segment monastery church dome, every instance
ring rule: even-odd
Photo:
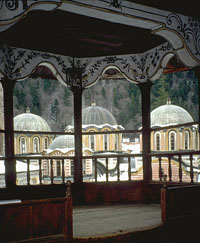
[[[14,130],[23,131],[41,131],[50,132],[51,130],[47,122],[41,117],[35,114],[31,113],[29,108],[27,108],[26,111],[26,113],[21,113],[23,114],[17,115],[14,119]]]
[[[160,106],[152,111],[151,114],[151,127],[160,126],[160,127],[178,124],[180,124],[192,122],[194,121],[192,117],[186,110],[179,106],[173,105],[172,105],[170,100],[168,98],[167,104],[165,105]]]
[[[91,106],[87,107],[88,108],[83,109],[82,116],[82,124],[84,125],[88,125],[92,124],[99,125],[107,124],[112,125],[117,125],[117,122],[113,115],[106,109],[102,107],[96,106],[96,103],[92,103]]]
[[[53,141],[49,147],[49,149],[55,150],[53,149],[55,149],[74,148],[74,136],[72,135],[62,135],[57,137],[53,140]]]

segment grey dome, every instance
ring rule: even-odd
[[[93,103],[92,105],[84,109],[82,113],[82,124],[85,125],[93,124],[98,125],[108,124],[113,125],[117,125],[117,122],[113,115],[106,109],[101,107],[97,106]]]
[[[53,149],[51,150],[57,149],[70,148],[74,148],[74,136],[72,135],[63,135],[56,137],[53,141],[49,147],[49,149]]]
[[[193,122],[193,119],[189,113],[184,109],[179,106],[173,105],[172,106],[171,102],[169,102],[165,105],[160,106],[151,112],[151,127],[156,126],[165,126],[173,124],[179,124]]]
[[[50,132],[51,130],[47,122],[41,117],[37,115],[30,113],[28,109],[27,112],[16,116],[14,119],[14,130],[29,131],[41,131]]]

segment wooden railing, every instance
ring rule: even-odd
[[[26,168],[22,171],[17,173],[17,185],[52,184],[57,184],[66,183],[67,179],[73,181],[73,172],[71,171],[70,175],[66,175],[66,161],[70,161],[73,166],[74,156],[16,156],[15,160],[24,164]],[[135,160],[137,157],[141,157],[141,154],[116,154],[112,153],[108,155],[86,156],[82,157],[83,162],[87,160],[91,161],[92,170],[92,174],[84,174],[83,177],[84,181],[90,182],[105,181],[119,181],[123,180],[129,181],[134,179],[132,175],[131,169],[131,159]],[[60,170],[59,177],[55,172],[55,162],[60,161]],[[99,175],[99,165],[101,167],[102,179]],[[6,161],[6,157],[1,157],[2,164],[5,159]],[[23,176],[23,180],[20,181],[20,176]],[[48,163],[48,169],[44,165]],[[124,169],[120,167],[124,165],[126,168]]]
[[[64,172],[65,170],[64,165],[65,167],[64,163],[66,159],[72,161],[73,164],[74,156],[66,156],[68,157],[62,156],[16,156],[15,159],[17,161],[23,161],[24,164],[27,165],[27,169],[24,171],[24,175],[26,179],[26,181],[24,184],[28,185],[33,184],[57,184],[57,177],[54,172],[54,168],[53,170],[54,165],[53,163],[58,160],[61,161],[61,174],[59,177],[59,183],[61,183],[65,184],[68,180],[73,178],[67,177],[66,177]],[[44,163],[49,163],[50,165],[48,168],[48,173],[44,168]],[[6,159],[5,157],[1,157],[2,160]],[[36,168],[31,169],[31,166],[33,166]],[[34,180],[32,180],[36,178],[38,179]]]
[[[198,176],[200,169],[197,163],[200,151],[183,151],[177,152],[162,152],[149,154],[152,164],[152,180],[160,181],[179,182],[199,182]],[[15,161],[23,161],[24,165],[27,165],[26,170],[18,173],[17,180],[18,185],[47,184],[64,184],[68,180],[73,181],[73,170],[70,175],[66,175],[65,171],[66,161],[70,161],[73,166],[74,156],[16,156]],[[92,172],[89,174],[83,174],[83,180],[88,182],[109,181],[120,181],[143,180],[143,175],[142,164],[138,170],[131,167],[131,161],[138,160],[142,161],[142,154],[116,154],[112,153],[107,155],[85,156],[82,157],[83,162],[87,160],[91,160]],[[60,162],[60,171],[59,176],[54,172],[55,162],[59,160]],[[47,160],[49,165],[48,170],[44,168],[44,163],[47,163]],[[33,170],[32,161],[36,161],[37,165]],[[7,158],[2,157],[0,162],[2,163]],[[20,181],[20,176],[24,177],[21,183]],[[187,167],[186,169],[185,162],[187,159]],[[194,163],[194,158],[197,161]],[[126,168],[122,169],[124,165]],[[100,167],[101,173],[99,170]]]
[[[64,183],[68,180],[73,181],[73,171],[70,176],[65,174],[65,161],[70,160],[73,166],[74,156],[41,156],[17,155],[12,159],[16,160],[23,161],[27,164],[27,168],[24,172],[26,175],[23,184],[27,185],[34,184],[51,184]],[[113,179],[111,174],[115,173],[115,180],[118,181],[122,180],[121,172],[120,167],[122,163],[122,160],[127,160],[126,180],[143,180],[143,169],[141,165],[140,172],[136,171],[134,173],[131,169],[131,159],[138,159],[142,162],[142,153],[136,154],[113,154],[115,153],[107,155],[82,156],[82,160],[91,160],[93,168],[93,173],[89,174],[83,174],[84,181],[96,182],[102,180],[107,182]],[[153,180],[161,181],[166,179],[170,182],[174,181],[183,182],[185,178],[184,177],[183,157],[188,156],[188,161],[190,161],[189,171],[188,170],[187,175],[189,173],[189,181],[193,183],[198,181],[196,179],[199,168],[195,167],[193,161],[194,157],[200,154],[200,151],[174,151],[170,152],[160,152],[156,153],[152,152],[149,155],[154,166],[153,162],[156,158],[158,166],[157,171],[158,177],[152,177]],[[92,134],[114,134],[118,133],[127,134],[138,134],[142,132],[142,130],[122,130],[120,131],[92,132]],[[67,134],[74,135],[74,133],[54,132],[35,132],[15,131],[14,133],[25,134],[23,133],[50,135],[54,136]],[[198,122],[191,122],[193,123],[180,124],[175,126],[171,126],[163,128],[154,128],[150,131],[155,131],[164,129],[168,128],[181,127],[192,125],[198,125]],[[54,160],[60,160],[61,164],[61,172],[58,176],[54,172]],[[175,179],[174,175],[172,163],[175,161],[178,167],[178,175]],[[50,163],[48,174],[49,175],[45,174],[43,165],[45,160]],[[104,161],[103,163],[104,169],[103,176],[98,176],[99,166],[102,166],[99,161]],[[31,160],[36,160],[38,165],[38,170],[32,170],[31,167],[32,165]],[[109,169],[109,162],[114,159],[116,161],[116,165],[114,169]],[[164,159],[168,166],[167,172],[163,170]],[[8,159],[5,157],[1,157],[0,163],[4,163],[4,160]],[[82,135],[91,134],[91,132],[83,132]],[[36,174],[37,180],[33,179],[34,178],[33,174]],[[4,130],[0,130],[0,133],[4,133]]]
[[[198,166],[197,160],[199,163],[199,158],[200,152],[199,150],[197,151],[180,151],[166,152],[152,153],[148,155],[151,157],[152,166],[153,164],[153,160],[157,160],[158,166],[158,180],[160,181],[164,181],[169,180],[167,181],[172,182],[174,180],[177,182],[183,182],[184,180],[183,176],[186,175],[183,173],[187,173],[187,182],[192,182],[190,183],[198,182],[198,178],[197,177],[200,171],[199,164]],[[177,164],[177,168],[178,172],[177,176],[174,176],[173,173],[172,165],[172,161]],[[196,164],[195,164],[194,160],[196,156]],[[163,169],[164,167],[165,165],[165,170]]]
[[[131,169],[131,159],[134,159],[143,155],[139,153],[140,154],[112,154],[108,155],[88,156],[83,156],[83,159],[91,159],[93,162],[94,168],[94,172],[93,181],[97,182],[99,179],[97,174],[98,169],[98,165],[103,165],[105,169],[104,174],[105,176],[104,181],[108,182],[108,181],[112,180],[119,181],[124,180],[128,181],[133,180]],[[127,166],[127,170],[123,170],[120,166],[121,165],[125,165]],[[114,165],[112,166],[108,164],[110,163],[114,163]],[[111,175],[111,174],[113,174],[113,179]],[[122,178],[124,174],[125,178]]]

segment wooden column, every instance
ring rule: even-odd
[[[142,140],[143,160],[143,176],[144,182],[149,182],[152,178],[151,160],[149,156],[148,155],[150,152],[150,124],[151,126],[150,119],[150,92],[152,84],[151,82],[140,83],[139,85],[141,93],[142,109]]]
[[[70,89],[72,90],[74,98],[74,123],[75,141],[75,151],[74,170],[74,182],[76,183],[80,183],[83,181],[82,166],[82,91],[83,91],[82,87],[76,86]]]
[[[13,112],[13,91],[15,83],[15,81],[11,80],[5,78],[5,79],[1,80],[1,81],[3,88],[4,109],[4,123],[5,135],[4,139],[5,143],[5,158],[6,156],[5,165],[5,177],[6,187],[11,187],[16,186],[16,161],[14,157],[14,126],[13,117],[14,119]]]
[[[195,68],[194,67],[194,71],[196,78],[197,76],[198,82],[198,97],[199,105],[198,109],[199,107],[198,111],[198,115],[199,127],[199,137],[198,141],[199,139],[198,144],[198,149],[200,149],[200,68],[199,66]]]

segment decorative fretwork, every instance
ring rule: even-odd
[[[199,20],[184,16],[172,13],[167,18],[167,27],[169,27],[173,29],[180,34],[183,38],[188,47],[188,48],[192,50],[193,55],[195,55],[197,59],[200,59],[200,22]]]
[[[40,10],[44,10],[44,4],[47,8],[45,10],[51,10],[55,8],[62,3],[62,0],[1,0],[0,3],[0,17],[1,15],[0,22],[0,31],[3,31],[8,28],[14,24],[22,18],[30,11],[35,9]]]
[[[50,68],[56,78],[60,78],[65,83],[71,86],[75,86],[78,79],[80,86],[84,88],[93,85],[102,76],[106,69],[115,68],[122,72],[124,77],[133,82],[140,83],[152,78],[162,68],[162,62],[168,54],[173,55],[173,49],[169,43],[166,43],[160,46],[142,54],[125,55],[115,56],[110,56],[95,58],[77,58],[67,57],[59,55],[22,49],[20,48],[14,48],[4,45],[0,45],[0,73],[9,79],[18,80],[22,79],[30,75],[38,65],[44,65]]]
[[[123,0],[110,0],[110,7],[112,7],[122,10],[122,4]]]
[[[22,1],[14,0],[6,0],[2,1],[0,5],[0,9],[4,7],[3,6],[9,10],[12,11],[14,11],[19,8],[19,4],[22,4],[22,8],[23,10],[27,10],[29,5],[35,3],[33,2],[38,2],[38,0],[32,0],[32,2],[27,0],[20,0]]]
[[[173,53],[173,48],[168,42],[162,45],[149,51],[142,54],[125,55],[93,58],[88,58],[84,59],[84,58],[80,60],[82,64],[85,64],[85,70],[84,77],[89,81],[87,85],[90,86],[97,82],[104,72],[104,71],[110,67],[115,68],[119,70],[123,73],[124,77],[132,81],[137,83],[144,82],[154,76],[154,75],[162,66],[162,62],[165,56]]]
[[[65,74],[68,67],[72,65],[72,58],[70,57],[65,57],[63,56],[46,53],[23,49],[10,47],[6,45],[1,45],[0,43],[0,71],[3,75],[4,76],[10,79],[14,79],[19,80],[31,74],[37,66],[42,64],[46,66],[52,67],[53,70],[54,68],[54,74],[59,73],[60,77],[64,80],[65,80]]]

